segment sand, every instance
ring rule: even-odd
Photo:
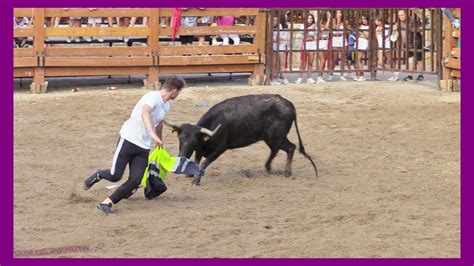
[[[278,93],[292,101],[296,107],[299,127],[306,150],[318,161],[319,178],[315,178],[311,165],[301,154],[295,153],[292,179],[284,176],[286,154],[280,152],[273,163],[274,174],[266,174],[263,165],[270,152],[265,144],[258,143],[246,148],[228,151],[209,167],[199,186],[191,186],[191,178],[169,174],[167,184],[170,189],[156,200],[145,200],[142,188],[133,197],[114,206],[115,217],[104,217],[94,207],[112,192],[104,187],[112,183],[103,180],[88,191],[83,191],[83,180],[97,168],[109,168],[111,163],[120,128],[138,99],[147,91],[135,85],[123,84],[115,91],[105,90],[106,85],[84,86],[74,94],[68,86],[42,95],[32,95],[24,91],[16,91],[14,99],[14,216],[14,247],[16,251],[82,245],[90,247],[89,252],[56,254],[52,257],[278,257],[346,258],[351,257],[387,258],[400,257],[408,258],[421,257],[460,258],[460,94],[445,93],[423,84],[395,82],[333,82],[322,85],[256,86],[196,86],[186,89],[172,105],[168,118],[171,122],[196,122],[208,108],[196,107],[199,103],[212,105],[232,96],[262,93]],[[178,141],[168,128],[164,130],[164,141],[171,154],[177,155]],[[297,143],[294,126],[289,135],[290,140]],[[129,177],[127,170],[122,182]]]

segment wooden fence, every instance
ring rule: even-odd
[[[461,49],[460,45],[461,31],[459,28],[454,28],[452,24],[448,18],[444,16],[443,26],[444,24],[444,47],[443,54],[444,58],[443,65],[443,70],[441,84],[441,89],[448,91],[459,91],[459,81],[461,77]],[[461,13],[459,8],[452,8],[448,10],[450,10],[455,18],[460,20]]]
[[[16,17],[25,16],[33,19],[32,27],[14,28],[14,37],[33,37],[33,48],[14,48],[14,77],[33,77],[31,88],[33,93],[46,92],[47,86],[46,77],[77,76],[117,75],[145,74],[148,78],[144,81],[146,88],[159,88],[159,74],[217,73],[224,72],[251,72],[250,84],[262,84],[264,80],[265,31],[266,13],[258,9],[236,8],[189,9],[182,12],[181,16],[220,16],[224,15],[241,16],[253,16],[254,25],[214,26],[180,27],[176,35],[211,36],[229,34],[250,35],[253,42],[236,45],[201,45],[179,46],[160,42],[160,37],[171,37],[172,31],[171,27],[160,28],[160,17],[168,18],[172,16],[173,8],[103,8],[92,10],[85,8],[70,9],[56,8],[23,8],[13,10]],[[45,45],[45,38],[59,36],[66,37],[85,36],[100,37],[104,36],[129,37],[145,36],[147,40],[146,47],[50,47]],[[149,24],[142,27],[44,27],[46,18],[53,17],[149,17]]]

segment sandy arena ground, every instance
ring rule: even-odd
[[[79,93],[72,93],[68,87],[40,95],[31,95],[24,90],[16,91],[14,100],[15,116],[14,185],[15,201],[14,250],[24,250],[81,245],[90,246],[91,252],[53,255],[59,257],[361,257],[444,257],[457,258],[460,254],[460,93],[444,93],[424,84],[377,82],[335,82],[322,85],[297,85],[266,87],[232,86],[196,86],[186,89],[172,105],[168,118],[172,122],[195,122],[209,108],[195,107],[199,103],[214,104],[233,96],[261,93],[278,93],[291,100],[296,106],[299,125],[306,150],[317,160],[320,177],[316,179],[310,163],[299,153],[295,153],[292,179],[283,176],[286,154],[280,152],[272,165],[276,174],[268,175],[262,167],[270,152],[265,144],[259,143],[246,148],[228,151],[209,167],[200,187],[191,187],[191,179],[173,174],[168,175],[169,190],[159,198],[151,201],[144,199],[142,188],[132,198],[115,205],[116,217],[106,217],[95,210],[95,206],[112,192],[104,187],[111,184],[103,180],[88,191],[83,191],[83,180],[97,168],[110,167],[119,130],[136,102],[147,91],[123,85],[116,91],[105,90],[105,85],[83,86]],[[163,137],[171,154],[177,154],[177,138],[166,128]],[[289,135],[290,140],[297,142],[294,126]]]

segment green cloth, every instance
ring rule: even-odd
[[[166,180],[166,176],[168,172],[172,171],[173,167],[174,168],[177,161],[177,157],[173,157],[169,155],[167,151],[163,148],[157,147],[149,154],[148,161],[148,165],[145,171],[142,179],[141,184],[144,187],[146,187],[150,164],[155,164],[159,170],[159,175],[162,180]]]

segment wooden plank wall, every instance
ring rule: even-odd
[[[224,15],[245,16],[255,16],[255,25],[215,26],[182,27],[177,31],[177,35],[204,35],[213,36],[227,34],[249,35],[253,37],[253,44],[246,43],[225,46],[199,45],[184,46],[176,45],[162,45],[159,40],[160,36],[171,37],[172,32],[171,28],[160,28],[160,17],[171,17],[173,9],[169,8],[101,8],[93,10],[86,8],[18,8],[14,10],[14,16],[24,16],[32,18],[34,22],[31,27],[18,28],[14,29],[14,37],[34,37],[33,48],[14,48],[14,61],[15,77],[33,77],[33,84],[39,85],[47,83],[44,78],[54,76],[124,75],[131,74],[144,74],[148,76],[144,86],[155,88],[159,86],[158,82],[160,74],[218,73],[223,72],[248,72],[252,73],[253,84],[261,84],[263,80],[264,57],[265,51],[265,23],[266,13],[254,8],[226,8],[190,9],[182,11],[182,16],[220,16]],[[148,39],[146,47],[55,47],[45,46],[45,37],[62,37],[83,36],[91,36],[95,37],[104,36],[144,36]],[[43,27],[46,17],[71,17],[69,16],[88,17],[121,17],[126,16],[149,17],[148,27],[104,27],[90,28],[85,26],[73,28],[63,27]],[[47,90],[45,86],[32,88],[32,92],[41,92]]]

